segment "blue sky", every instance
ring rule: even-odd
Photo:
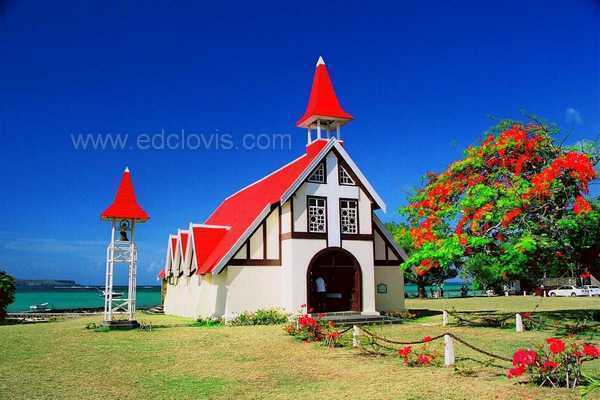
[[[305,145],[305,131],[295,128],[295,122],[304,110],[317,57],[324,56],[341,102],[357,119],[342,129],[347,149],[388,205],[387,219],[397,219],[396,210],[426,171],[442,169],[495,122],[491,117],[519,118],[523,109],[561,125],[569,142],[598,137],[600,130],[600,4],[590,0],[558,1],[448,2],[391,2],[368,6],[363,2],[242,3],[190,2],[139,4],[132,2],[44,2],[0,0],[0,96],[0,182],[3,192],[0,210],[0,266],[21,278],[64,278],[86,283],[103,283],[105,247],[110,228],[99,220],[99,213],[110,204],[124,166],[131,167],[139,200],[153,218],[139,229],[140,258],[139,282],[155,283],[156,273],[163,263],[167,234],[192,222],[202,222],[224,197],[301,154]],[[78,134],[126,134],[133,139],[141,134],[176,133],[183,129],[188,132],[231,135],[236,144],[245,134],[291,134],[292,147],[281,150],[207,149],[193,150],[75,150],[71,137]]]

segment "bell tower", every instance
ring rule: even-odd
[[[101,218],[111,222],[111,239],[106,251],[106,274],[104,296],[104,316],[103,325],[118,328],[134,328],[139,325],[135,319],[136,299],[137,248],[135,242],[135,231],[136,223],[142,223],[150,219],[148,215],[137,202],[129,169],[127,167],[123,174],[113,203],[101,213]],[[115,270],[118,265],[128,266],[128,291],[125,299],[121,293],[116,293],[113,289],[113,281]],[[126,319],[113,317],[116,315],[125,315]]]
[[[321,139],[325,136],[330,137],[331,133],[335,132],[337,139],[341,139],[340,127],[354,118],[342,108],[338,100],[326,66],[322,57],[319,57],[317,62],[310,94],[306,110],[304,114],[296,123],[297,127],[303,128],[307,128],[307,144],[311,143],[315,140]],[[316,136],[313,140],[313,130],[316,131]]]

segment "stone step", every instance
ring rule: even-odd
[[[328,313],[317,318],[316,319],[324,321],[332,321],[336,323],[336,325],[362,325],[383,323],[384,324],[392,324],[401,323],[402,319],[387,316],[375,315],[363,315],[357,312],[350,312],[346,313]]]

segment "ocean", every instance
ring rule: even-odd
[[[16,293],[16,301],[7,307],[9,312],[18,312],[29,311],[29,306],[35,304],[48,303],[50,308],[54,310],[61,310],[77,308],[94,308],[103,307],[103,298],[100,294],[99,290],[94,288],[86,288],[84,289],[18,289]],[[150,307],[160,304],[160,287],[142,287],[137,287],[137,307]],[[444,297],[459,297],[462,283],[446,283],[444,286]],[[417,286],[408,282],[405,286],[405,291],[409,297],[416,297],[417,293]],[[127,287],[115,287],[114,291],[126,293]],[[480,291],[475,291],[469,288],[469,295],[479,295]],[[429,297],[430,287],[425,288]],[[437,288],[431,288],[435,291]]]
[[[61,310],[77,308],[94,308],[103,307],[104,301],[100,291],[94,288],[80,289],[17,289],[15,298],[15,302],[8,306],[8,312],[18,312],[29,311],[29,306],[35,304],[48,303],[48,306],[54,310]],[[156,286],[148,287],[137,287],[137,307],[150,307],[160,304],[160,287]],[[126,294],[128,287],[114,287],[114,291]]]

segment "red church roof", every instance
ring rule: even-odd
[[[226,199],[222,203],[204,223],[206,227],[214,226],[221,229],[194,229],[195,246],[199,274],[205,274],[211,272],[261,214],[278,203],[285,192],[307,168],[327,144],[328,140],[317,140],[309,145],[305,154],[288,164],[239,191]]]
[[[123,174],[113,203],[101,213],[101,219],[133,219],[143,223],[149,219],[148,215],[137,202],[132,181],[130,172],[128,168],[126,168]]]
[[[178,243],[178,236],[176,235],[172,235],[171,238],[171,255],[170,253],[172,263],[175,263],[176,261],[175,257],[176,255],[176,251]]]
[[[181,231],[180,234],[180,239],[179,239],[181,247],[181,253],[182,259],[185,259],[187,252],[186,254],[188,242],[188,237],[189,233],[186,231]]]
[[[297,122],[297,127],[308,127],[318,119],[328,119],[339,120],[344,123],[354,118],[342,108],[338,100],[326,66],[321,56],[317,63],[312,86],[307,107],[305,113]]]

